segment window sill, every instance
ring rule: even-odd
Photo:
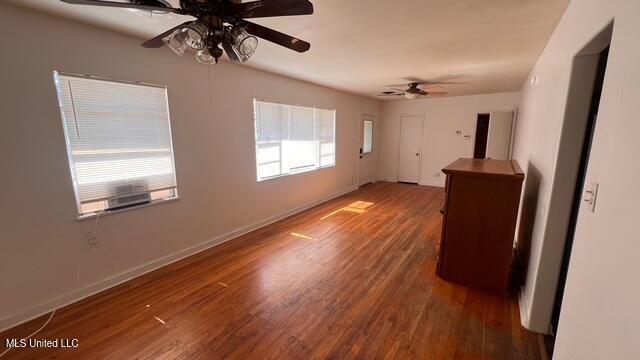
[[[335,164],[331,165],[327,165],[325,166],[308,169],[300,170],[294,172],[290,172],[286,174],[277,175],[256,180],[259,183],[282,178],[292,176],[309,173],[326,169],[332,168],[336,166]]]
[[[125,208],[113,210],[105,210],[100,213],[95,212],[91,213],[83,214],[78,216],[78,220],[80,221],[98,218],[98,214],[100,214],[100,217],[124,212],[134,210],[145,208],[179,200],[179,196],[170,198],[155,200],[145,204],[142,204]]]

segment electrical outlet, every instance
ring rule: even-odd
[[[583,197],[583,203],[587,210],[591,212],[595,212],[595,208],[598,192],[599,184],[595,182],[591,181],[586,187]]]
[[[98,241],[97,235],[95,231],[89,231],[87,234],[86,239],[87,237],[87,243],[90,245],[95,245],[99,242]]]

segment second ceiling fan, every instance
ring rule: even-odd
[[[188,21],[170,29],[142,44],[146,48],[158,48],[166,45],[178,55],[183,55],[188,49],[196,52],[195,59],[201,63],[209,65],[217,63],[224,51],[233,62],[244,63],[252,56],[256,49],[258,42],[257,37],[301,53],[310,50],[310,44],[302,40],[246,20],[252,18],[300,15],[309,15],[314,13],[313,4],[307,0],[261,0],[242,3],[230,0],[180,0],[179,7],[171,7],[166,0],[129,0],[123,2],[96,0],[60,0],[70,4],[135,9],[149,11],[160,14],[169,13],[192,16],[195,20]]]

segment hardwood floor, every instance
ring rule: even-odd
[[[514,299],[493,296],[445,282],[435,276],[436,252],[440,234],[443,193],[439,188],[390,183],[376,183],[143,276],[60,310],[37,338],[78,338],[80,347],[73,349],[12,349],[5,358],[30,359],[34,358],[149,359],[164,358],[207,359],[230,358],[261,359],[364,358],[452,359],[539,359],[536,336],[520,327],[517,303]],[[43,323],[44,316],[0,334],[0,340],[27,335]]]

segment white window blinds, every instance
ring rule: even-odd
[[[80,213],[107,209],[114,199],[149,194],[151,199],[176,196],[176,181],[166,87],[129,83],[60,74],[56,73],[55,78],[66,137],[72,177],[75,186]]]
[[[274,177],[312,170],[335,165],[335,110],[329,110],[265,102],[256,100],[254,103],[257,171],[257,177],[258,181]]]

